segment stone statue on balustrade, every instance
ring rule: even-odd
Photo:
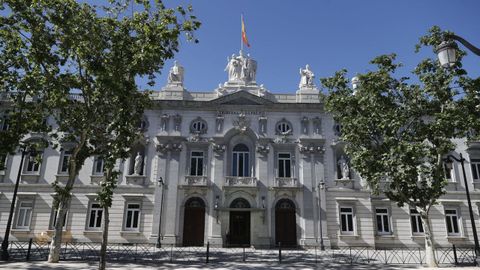
[[[342,155],[338,161],[337,164],[338,164],[339,172],[339,179],[350,179],[350,171],[348,163],[344,156]]]
[[[170,69],[168,77],[168,84],[175,84],[182,85],[184,80],[184,69],[183,67],[179,65],[177,61],[174,61],[174,66]]]
[[[310,69],[309,65],[307,64],[305,68],[300,68],[300,73],[301,77],[299,85],[300,88],[313,88],[314,86],[313,80],[315,76],[313,72]]]
[[[138,152],[135,158],[134,167],[134,175],[142,175],[143,159],[142,155]]]
[[[237,57],[234,53],[231,57],[227,58],[228,63],[225,70],[228,74],[228,83],[239,84],[237,83],[247,84],[255,82],[256,78],[257,62],[248,55],[245,57],[241,50],[240,53]]]

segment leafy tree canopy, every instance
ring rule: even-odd
[[[455,148],[452,138],[470,137],[479,131],[479,116],[478,103],[479,79],[470,79],[461,65],[461,59],[466,53],[459,50],[459,62],[450,69],[441,68],[436,60],[428,59],[421,61],[412,73],[418,77],[418,83],[411,83],[408,78],[395,78],[394,73],[402,64],[396,63],[394,54],[379,56],[371,61],[378,69],[358,75],[360,84],[356,90],[350,88],[345,70],[339,71],[332,77],[322,79],[322,83],[330,91],[324,98],[327,110],[333,113],[335,119],[342,124],[342,132],[341,139],[346,142],[345,150],[357,172],[366,180],[374,192],[379,193],[380,182],[387,180],[389,185],[385,192],[386,196],[401,206],[405,204],[427,211],[443,193],[446,182],[443,170],[443,157]],[[424,46],[436,46],[448,36],[449,32],[444,32],[434,26],[427,35],[421,38],[417,50]]]

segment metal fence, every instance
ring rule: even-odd
[[[253,247],[237,248],[231,248],[209,245],[202,247],[179,247],[171,245],[164,245],[160,248],[156,248],[154,244],[124,244],[110,243],[107,249],[107,261],[144,262],[200,263],[225,262],[289,263],[326,263],[331,262],[349,264],[425,264],[425,250],[416,248],[405,248],[377,249],[370,247],[343,247],[321,251],[318,247],[308,247],[292,249],[273,248],[269,249],[257,249]],[[47,260],[49,251],[48,243],[42,242],[19,242],[11,241],[9,247],[10,258],[17,261],[34,260]],[[98,260],[100,252],[101,243],[75,242],[62,244],[61,260],[74,261],[91,261]],[[473,265],[475,261],[474,247],[453,247],[436,247],[436,256],[438,263],[444,265]]]

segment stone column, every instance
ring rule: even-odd
[[[301,162],[303,163],[302,170],[303,174],[303,186],[302,201],[303,207],[302,211],[303,225],[304,230],[302,235],[301,244],[309,246],[312,245],[317,245],[319,223],[318,220],[319,213],[318,213],[317,189],[316,187],[321,179],[321,176],[318,172],[317,168],[320,163],[318,154],[324,150],[321,147],[312,143],[307,146],[300,146],[299,149],[302,156]]]
[[[181,147],[172,147],[171,151],[169,151],[168,162],[168,168],[166,176],[164,180],[165,184],[164,191],[165,193],[163,201],[164,204],[162,221],[165,220],[164,224],[164,236],[163,243],[168,244],[176,244],[177,241],[176,228],[178,226],[177,221],[178,207],[177,199],[178,187],[180,171],[180,153]]]
[[[154,196],[153,219],[151,233],[151,240],[156,242],[159,236],[159,231],[160,226],[162,229],[162,233],[160,235],[163,235],[165,220],[160,218],[160,216],[162,209],[162,194],[164,186],[158,181],[162,179],[165,184],[166,175],[168,174],[168,167],[169,169],[168,163],[169,157],[168,152],[163,151],[159,151],[158,144],[157,147],[157,159],[153,159],[157,161],[157,169],[155,173],[156,177],[156,184]],[[161,221],[162,225],[158,226]],[[162,218],[164,215],[162,213]]]
[[[315,194],[317,198],[314,205],[314,209],[316,216],[315,221],[316,234],[318,241],[318,245],[321,246],[322,240],[324,248],[330,248],[330,242],[328,238],[327,228],[326,209],[326,201],[325,164],[325,152],[322,148],[315,156],[315,167],[314,169],[316,177],[315,188]]]
[[[209,203],[208,204],[209,209],[208,210],[209,214],[207,222],[208,230],[207,229],[208,234],[207,238],[210,243],[214,245],[222,245],[223,243],[221,223],[221,213],[218,208],[222,207],[223,203],[222,198],[223,200],[222,189],[224,180],[225,172],[224,165],[225,149],[225,145],[217,144],[213,143],[210,148],[211,164],[210,177],[210,181],[211,187],[208,196]]]
[[[254,232],[252,240],[256,242],[251,243],[256,246],[269,246],[271,240],[268,228],[269,224],[267,221],[269,220],[268,217],[270,213],[269,208],[268,188],[269,186],[268,179],[269,181],[269,172],[271,171],[271,167],[269,165],[269,158],[270,146],[266,143],[259,143],[256,147],[257,156],[256,160],[258,184],[259,191],[257,198],[258,207],[265,209],[257,214],[258,218],[254,224],[254,228],[252,228],[252,232]]]

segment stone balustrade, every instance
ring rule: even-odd
[[[205,176],[185,176],[185,180],[184,185],[187,186],[207,186],[208,184],[208,178]]]
[[[232,187],[257,187],[257,179],[254,177],[246,177],[230,176],[226,176],[225,181],[225,186]]]
[[[297,179],[298,178],[286,177],[276,177],[274,183],[274,187],[281,188],[297,188],[299,187],[299,183]]]

